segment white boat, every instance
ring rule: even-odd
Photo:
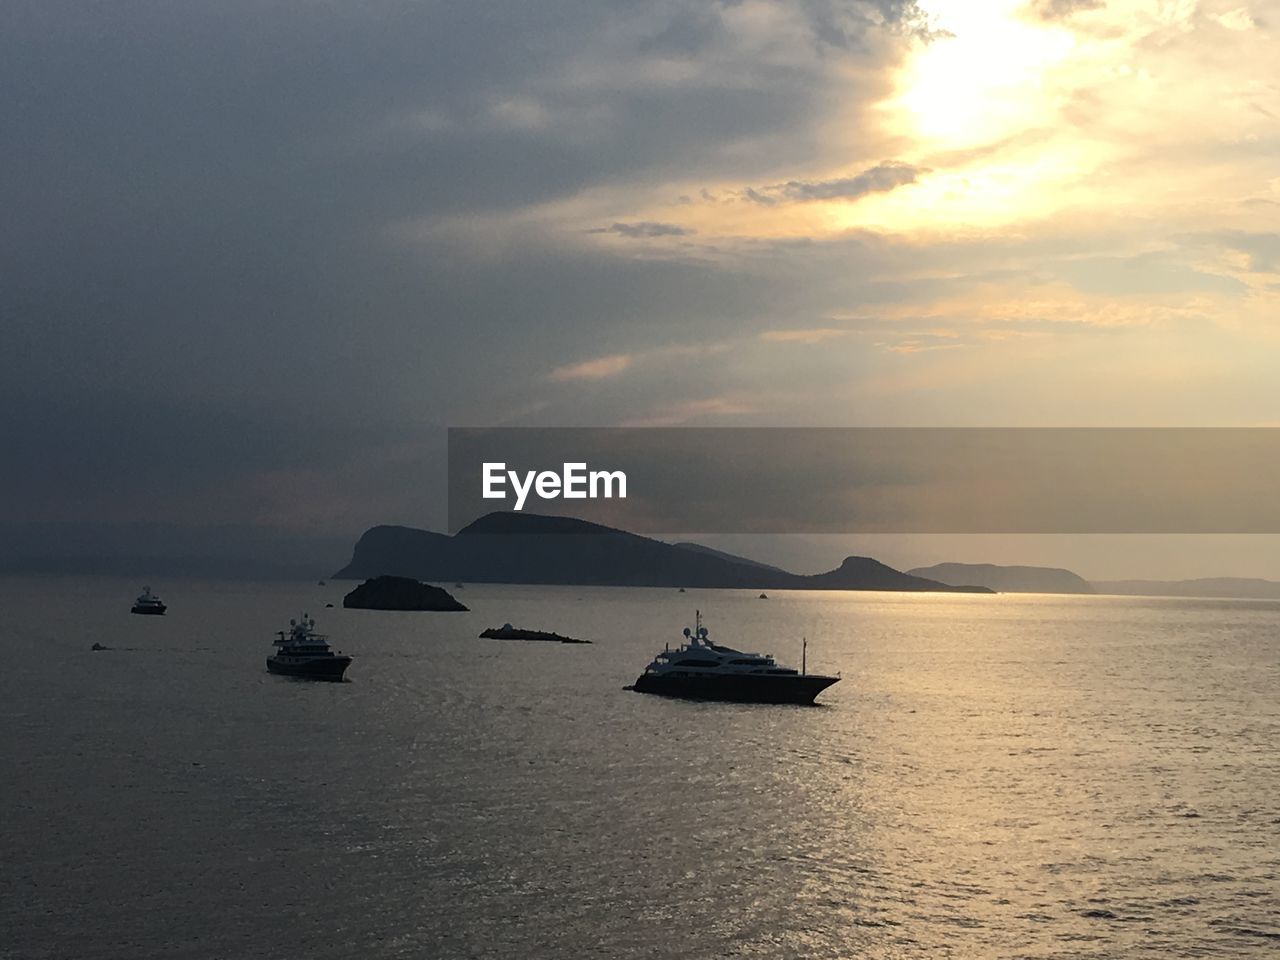
[[[307,678],[339,681],[343,679],[343,674],[352,661],[351,656],[333,652],[326,636],[315,632],[315,621],[304,613],[299,620],[290,620],[290,631],[278,631],[274,645],[280,649],[266,660],[268,670],[273,673]]]
[[[839,677],[806,674],[804,658],[800,670],[779,665],[771,655],[745,652],[710,642],[707,628],[702,625],[699,611],[694,629],[685,628],[683,632],[686,642],[674,650],[666,647],[646,668],[631,689],[641,692],[693,699],[745,702],[812,704],[818,693],[837,682]]]
[[[163,615],[168,608],[159,597],[152,593],[150,586],[144,586],[143,592],[135,601],[130,613],[148,615]]]

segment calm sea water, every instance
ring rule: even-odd
[[[1029,596],[773,593],[768,601],[733,592],[470,586],[456,592],[473,613],[419,614],[340,610],[345,584],[155,583],[172,609],[163,619],[130,616],[133,581],[0,579],[2,767],[0,771],[0,958],[32,958],[1089,957],[1276,956],[1280,943],[1280,606],[1273,603]],[[810,668],[843,673],[815,708],[695,704],[624,692],[654,652],[689,622],[700,607],[716,639],[796,662],[807,635]],[[273,677],[263,669],[272,633],[305,608],[356,662],[340,686]],[[478,640],[479,630],[507,622],[594,638],[593,647]]]

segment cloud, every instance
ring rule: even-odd
[[[801,202],[827,200],[853,200],[868,194],[886,192],[915,182],[931,170],[900,161],[886,161],[852,176],[816,181],[793,180],[757,189],[749,188],[742,193],[747,199],[757,203],[771,205],[781,201]]]
[[[1104,6],[1103,0],[1032,0],[1027,7],[1036,16],[1044,20],[1051,21],[1063,20],[1080,12],[1099,9]]]
[[[373,521],[424,522],[431,469],[394,452],[449,422],[553,423],[716,420],[799,422],[812,418],[980,418],[1000,409],[1000,376],[1023,375],[1047,397],[1088,393],[1087,364],[1051,358],[1034,371],[987,367],[998,335],[1020,360],[1035,343],[1001,323],[1049,317],[1056,347],[1105,338],[1114,361],[1171,363],[1221,343],[1222,362],[1274,366],[1274,291],[1242,270],[1275,268],[1274,234],[1231,233],[1155,262],[1126,262],[1193,230],[1266,229],[1270,120],[1241,104],[1267,102],[1265,31],[1235,32],[1227,45],[1167,37],[1149,16],[1133,31],[1108,10],[1077,18],[1116,30],[1115,42],[1077,44],[1083,58],[1036,78],[1050,95],[1079,96],[1080,118],[1037,112],[1033,125],[930,142],[889,104],[930,45],[909,36],[919,10],[904,0],[749,0],[734,2],[546,0],[537,4],[277,4],[232,0],[213,5],[14,0],[0,41],[0,82],[24,95],[0,99],[0,317],[7,343],[0,357],[13,485],[7,508],[52,520],[151,513],[229,522],[280,513],[328,519],[327,530]],[[957,328],[968,350],[933,351],[906,364],[921,375],[889,405],[856,404],[888,357],[872,343],[925,346],[921,331]],[[1137,320],[1180,310],[1208,317],[1207,328],[1160,354],[1162,323]],[[1005,102],[1005,87],[983,99],[943,85],[939,110]],[[1135,394],[1148,410],[1180,410],[1186,390]],[[1224,317],[1260,334],[1237,347],[1210,325]],[[1061,206],[1047,214],[1016,191],[1026,180]],[[1090,150],[1111,141],[1133,159],[1101,163]],[[860,333],[844,317],[884,316],[885,329]],[[1060,17],[1087,4],[1039,4]],[[305,510],[290,505],[289,489],[309,491]],[[210,491],[237,490],[210,513]],[[993,210],[1008,218],[993,225],[969,215]],[[131,400],[118,408],[102,400],[125,388]],[[992,73],[1008,49],[991,41]],[[1160,110],[1174,89],[1180,110]]]
[[[538,101],[525,97],[513,97],[494,104],[489,113],[498,124],[516,130],[532,131],[542,129],[548,125],[550,118],[548,110]]]
[[[630,368],[634,362],[634,356],[626,354],[613,354],[555,368],[548,375],[548,379],[556,382],[577,381],[591,381],[602,380],[617,376]]]
[[[1280,273],[1280,233],[1270,232],[1250,232],[1234,230],[1217,232],[1208,236],[1229,249],[1245,254],[1248,261],[1248,269],[1253,272],[1266,273]]]
[[[1083,293],[1098,295],[1159,297],[1203,292],[1228,297],[1239,296],[1247,292],[1245,284],[1231,276],[1194,268],[1182,257],[1172,253],[1154,252],[1127,256],[1095,256],[1060,262],[1054,268],[1056,273]]]
[[[1222,14],[1212,15],[1215,20],[1227,29],[1238,32],[1253,29],[1259,25],[1247,8],[1241,7]]]
[[[553,369],[547,378],[554,382],[591,381],[611,379],[631,370],[640,364],[663,360],[696,359],[724,352],[730,349],[730,344],[723,342],[709,343],[676,344],[631,352],[606,355]]]
[[[695,420],[743,416],[758,412],[759,406],[731,396],[718,396],[692,400],[661,407],[651,414],[626,419],[618,425],[624,427],[647,427],[680,426]]]
[[[913,334],[895,342],[876,344],[889,352],[901,354],[913,354],[931,351],[960,348],[964,346],[955,336],[940,334]]]
[[[837,328],[809,328],[807,329],[780,329],[763,331],[759,336],[761,340],[773,342],[799,343],[809,345],[817,344],[849,335],[849,330]]]
[[[650,221],[628,222],[616,222],[606,228],[598,228],[589,232],[600,233],[607,232],[634,239],[644,239],[675,236],[687,236],[696,232],[676,224]]]

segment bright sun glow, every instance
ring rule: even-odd
[[[1206,4],[1141,0],[1125,5],[1083,5],[1070,16],[1047,20],[1030,9],[1028,0],[921,0],[938,37],[914,44],[892,78],[892,90],[869,119],[863,103],[833,124],[822,161],[806,169],[777,171],[774,183],[793,178],[818,182],[855,177],[887,158],[916,167],[916,177],[887,189],[797,201],[761,202],[744,188],[768,191],[770,180],[706,184],[695,179],[657,193],[631,218],[681,228],[653,247],[660,252],[717,238],[822,238],[860,229],[896,235],[983,236],[1010,229],[1031,230],[1080,218],[1142,216],[1154,206],[1183,224],[1199,223],[1198,204],[1243,230],[1273,211],[1269,143],[1274,143],[1274,92],[1261,65],[1273,61],[1260,25],[1243,14],[1214,18],[1197,14]],[[570,219],[579,231],[615,216],[616,196],[600,195],[598,210],[580,197]],[[592,233],[592,241],[636,252],[634,241],[608,233]],[[1253,47],[1220,48],[1225,34],[1258,33]],[[1258,257],[1240,252],[1235,268],[1245,273]],[[1194,163],[1187,162],[1186,146],[1195,141],[1201,152]]]
[[[901,117],[903,132],[936,148],[958,148],[992,141],[1045,122],[1052,105],[1044,83],[1044,73],[1070,55],[1075,42],[1070,31],[1027,21],[1019,14],[1020,0],[930,0],[922,5],[951,36],[939,38],[917,53],[903,75],[900,93],[886,106]]]
[[[1058,117],[1061,79],[1053,73],[1078,51],[1075,38],[1069,30],[1028,17],[1024,0],[926,0],[923,6],[938,29],[946,34],[921,47],[902,69],[895,95],[882,104],[888,130],[906,140],[910,157],[937,168],[910,187],[863,198],[859,203],[832,205],[829,214],[833,228],[865,227],[899,229],[946,223],[990,226],[1045,215],[1073,198],[1070,186],[1094,165],[1093,146],[1052,136]],[[977,153],[968,161],[952,157],[938,166],[929,157],[1003,143],[998,162]],[[1025,143],[1009,142],[1022,135]]]

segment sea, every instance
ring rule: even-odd
[[[728,591],[446,584],[470,613],[408,613],[341,609],[349,583],[153,582],[170,609],[162,618],[129,615],[142,584],[118,579],[0,579],[0,959],[239,958],[1139,958],[1280,956],[1280,603],[1075,596]],[[699,609],[714,641],[798,663],[806,639],[809,671],[841,674],[813,707],[696,703],[625,691],[663,644],[676,645]],[[291,680],[265,672],[273,634],[305,611],[354,662],[343,684]],[[591,645],[479,640],[480,630],[508,622],[594,640]]]

